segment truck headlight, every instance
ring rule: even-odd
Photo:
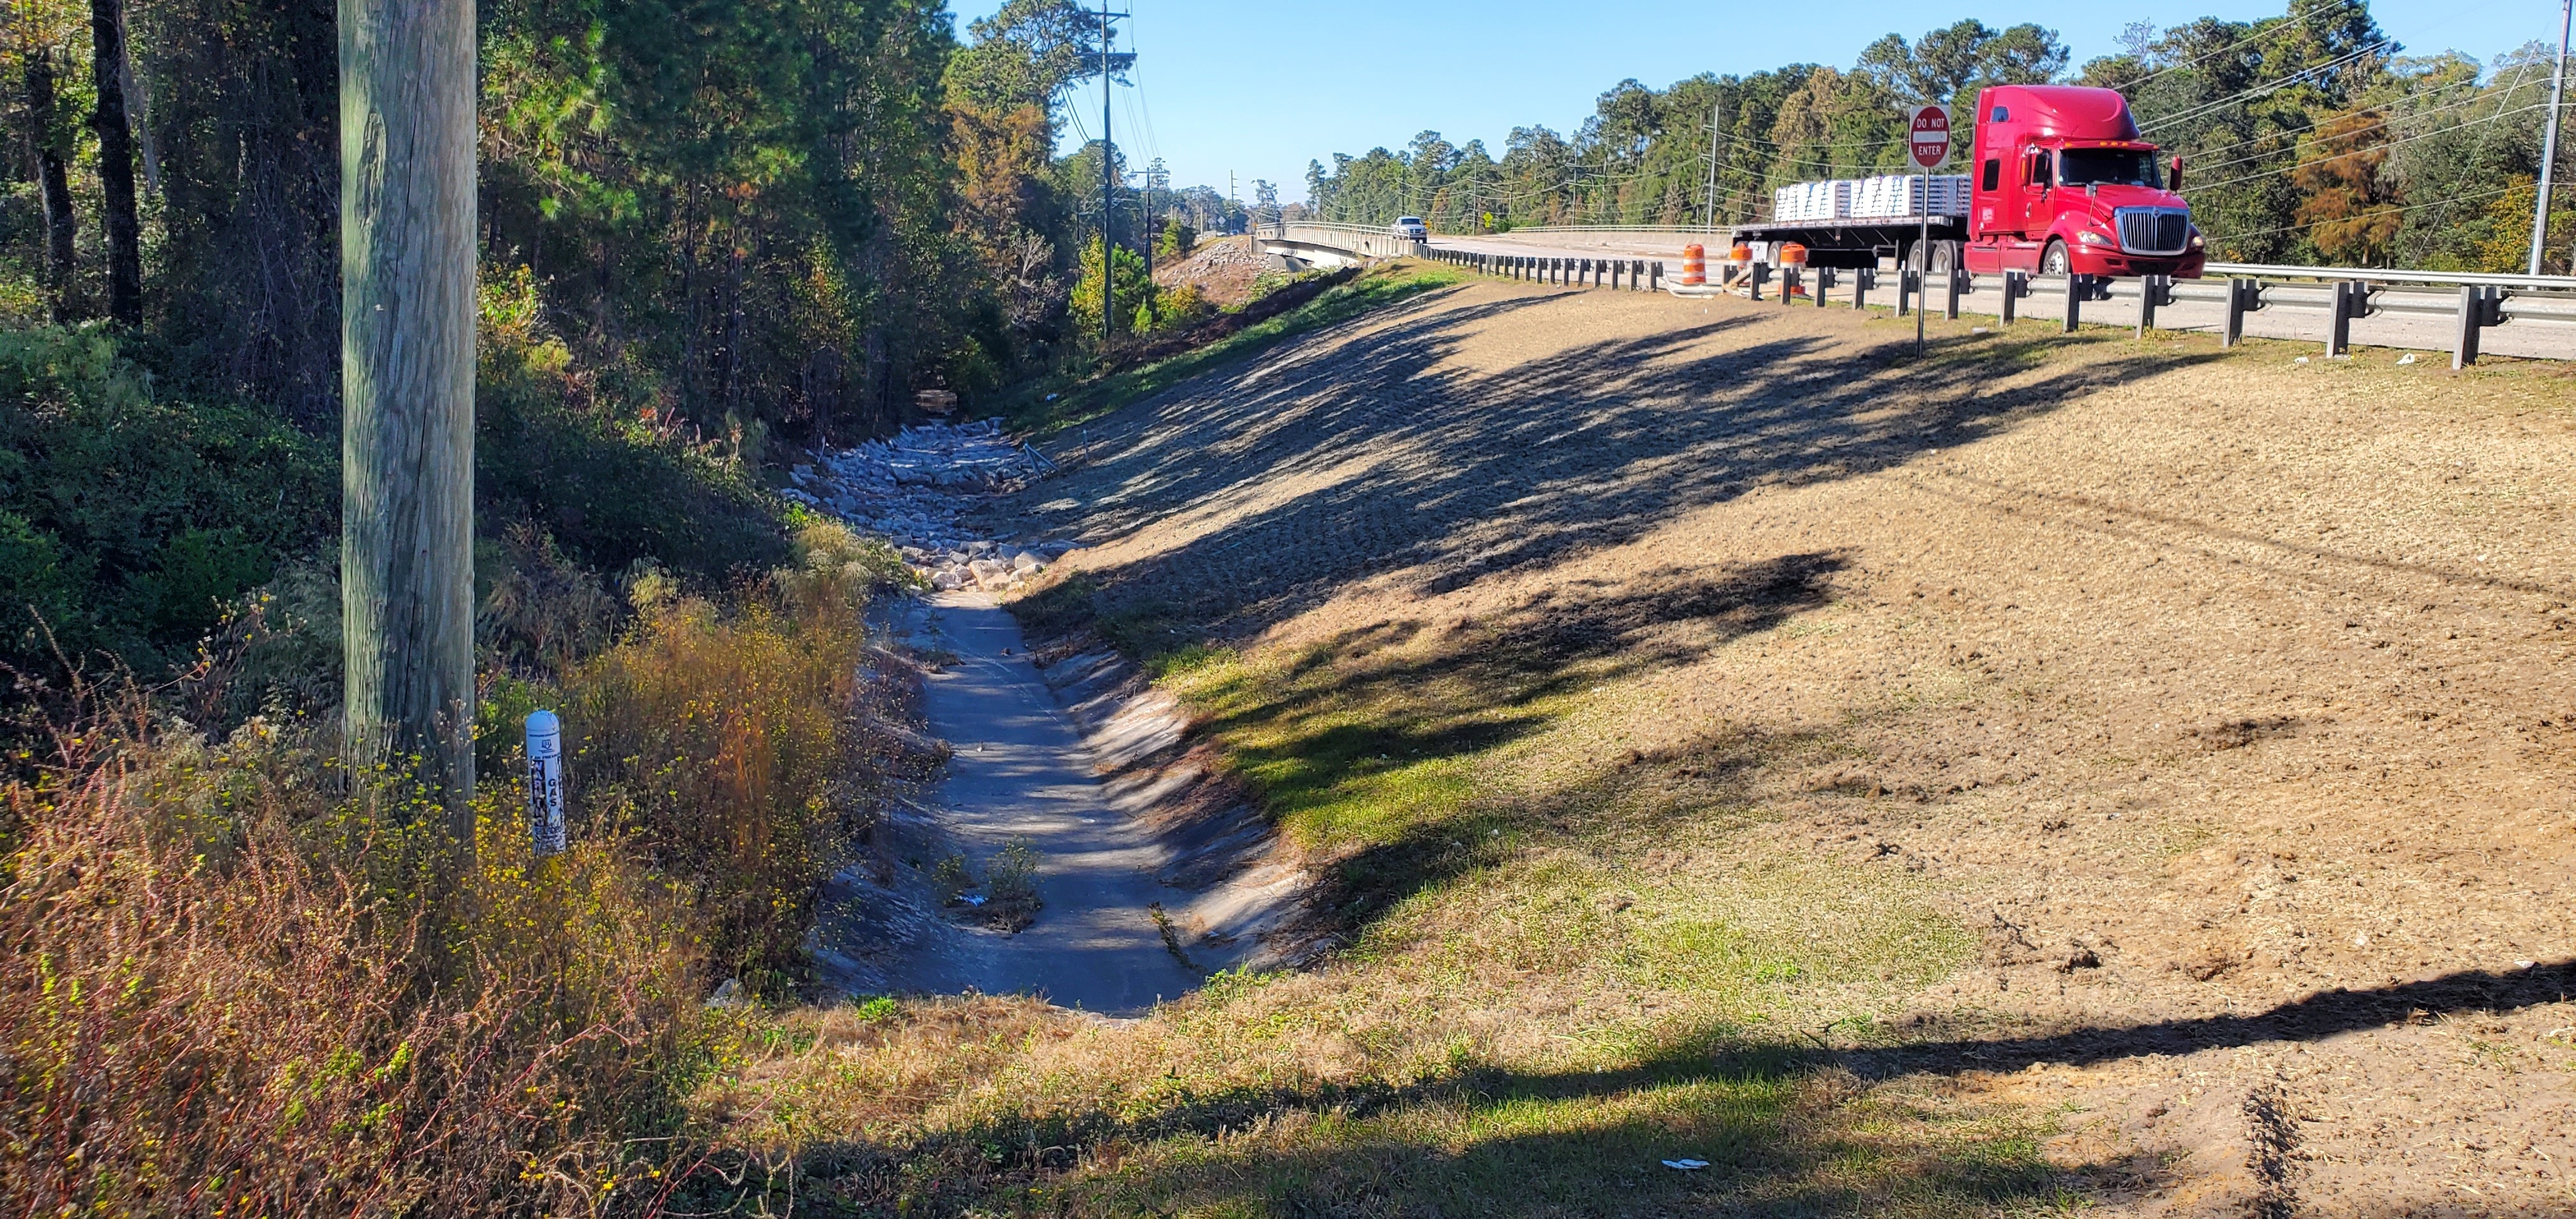
[[[2113,244],[2112,238],[2105,234],[2093,231],[2087,230],[2079,232],[2078,239],[2082,244],[2093,246],[2105,246]]]
[[[2188,248],[2192,250],[2199,250],[2203,248],[2203,237],[2198,228],[2194,226],[2190,229],[2188,241]]]

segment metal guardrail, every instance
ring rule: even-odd
[[[2381,268],[2322,267],[2285,264],[2241,264],[2212,262],[2205,269],[2206,275],[2233,278],[2345,280],[2384,284],[2499,287],[2525,291],[2560,291],[2576,293],[2576,276],[2536,276],[2507,273],[2444,272]],[[1523,226],[1491,234],[1437,234],[1443,236],[1508,238],[1516,235],[1557,233],[1689,237],[1707,237],[1740,226],[1572,225]],[[1370,231],[1384,231],[1363,226],[1337,226]],[[1889,218],[1892,223],[1910,218]]]
[[[2014,321],[2019,300],[2042,295],[2060,301],[2066,331],[2076,330],[2085,301],[2137,300],[2139,334],[2155,327],[2156,309],[2182,300],[2221,304],[2225,311],[2222,346],[2241,342],[2245,315],[2271,308],[2314,310],[2327,314],[2327,355],[2348,354],[2350,322],[2384,312],[2457,318],[2451,349],[2454,369],[2476,363],[2483,330],[2511,322],[2576,324],[2576,296],[2556,294],[2576,288],[2576,277],[2486,276],[2396,273],[2343,268],[2214,266],[2221,273],[2250,270],[2307,282],[2266,282],[2266,276],[2238,274],[2194,281],[2155,276],[2118,279],[2087,275],[2040,277],[2013,270],[1999,275],[1897,269],[1897,309],[1901,316],[1912,307],[1929,308],[1937,280],[1946,316],[1954,320],[1981,280],[2000,281],[2002,321]],[[1373,226],[1318,224],[1280,225],[1280,236],[1301,229],[1316,237],[1361,236],[1348,247],[1359,254],[1383,241],[1398,244],[1409,254],[1508,278],[1570,286],[1654,291],[1664,288],[1664,263],[1640,258],[1516,255],[1439,248],[1397,239]],[[1835,268],[1784,270],[1778,297],[1784,304],[1802,294],[1821,307],[1840,280]],[[1746,268],[1742,282],[1719,285],[1746,288],[1756,301],[1775,268],[1757,262]],[[1877,268],[1851,270],[1850,291],[1856,308],[1877,285]]]
[[[2373,268],[2314,267],[2291,265],[2211,263],[2204,269],[2208,275],[2266,279],[2305,279],[2351,281],[2391,284],[2417,284],[2451,286],[2489,286],[2531,291],[2576,291],[2576,276],[2535,276],[2505,273],[2452,273]]]

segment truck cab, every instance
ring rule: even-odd
[[[2180,194],[2180,161],[2159,167],[2157,146],[2143,140],[2123,98],[2116,90],[2078,86],[2022,85],[1982,89],[1976,104],[1968,235],[1957,255],[1968,272],[1989,274],[2012,270],[2043,274],[2200,277],[2206,259],[2202,239]]]

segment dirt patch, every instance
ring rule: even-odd
[[[1441,657],[1541,657],[1544,681],[1512,685],[1528,714],[1485,716],[1452,756],[1463,807],[1540,807],[1532,792],[1651,792],[1677,810],[1609,853],[1640,876],[1689,876],[1753,855],[1930,890],[1971,943],[1964,965],[1811,1038],[1887,1080],[1941,1074],[1974,1094],[2068,1115],[2048,1154],[2111,1214],[2549,1214],[2576,1204],[2576,1008],[2565,1001],[2576,856],[2570,630],[2576,598],[2576,396],[2553,370],[2501,368],[2462,377],[2368,353],[2349,364],[2291,364],[2306,348],[2256,343],[2227,356],[2202,338],[1976,336],[1936,321],[1933,359],[1905,358],[1911,326],[1847,313],[1478,284],[1304,338],[1093,427],[1093,464],[1016,501],[1020,528],[1077,528],[1105,543],[1075,559],[1100,608],[1272,659],[1413,665],[1436,684]],[[1537,868],[1557,815],[1496,823],[1488,846],[1439,821],[1386,864],[1420,895],[1480,868]],[[1515,1015],[1533,1029],[1580,1028],[1581,1010]]]
[[[1220,308],[1235,308],[1254,297],[1258,280],[1264,274],[1282,274],[1286,268],[1277,258],[1261,253],[1250,236],[1233,236],[1202,241],[1189,256],[1175,261],[1158,262],[1154,270],[1155,283],[1167,290],[1187,284],[1196,286],[1205,299]]]

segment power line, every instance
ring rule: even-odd
[[[2334,4],[2294,20],[2285,18],[2275,23],[2262,26],[2244,38],[2190,60],[2170,65],[2126,84],[2128,88],[2134,88],[2168,73],[2192,67],[2261,38],[2286,30],[2297,28],[2306,22],[2351,6],[2356,0],[2339,0]]]
[[[2158,117],[2155,121],[2140,126],[2141,134],[2213,112],[2239,102],[2254,99],[2288,87],[2307,76],[2348,66],[2392,43],[2392,39],[2384,38],[2320,64],[2312,65],[2275,80],[2171,114]]]
[[[2187,187],[2186,191],[2219,189],[2226,186],[2272,177],[2316,165],[2328,164],[2373,152],[2380,152],[2424,139],[2450,135],[2477,124],[2491,123],[2512,115],[2543,109],[2544,105],[2537,104],[2510,110],[2500,110],[2494,114],[2434,131],[2423,132],[2334,155],[2241,176],[2220,182]]]

